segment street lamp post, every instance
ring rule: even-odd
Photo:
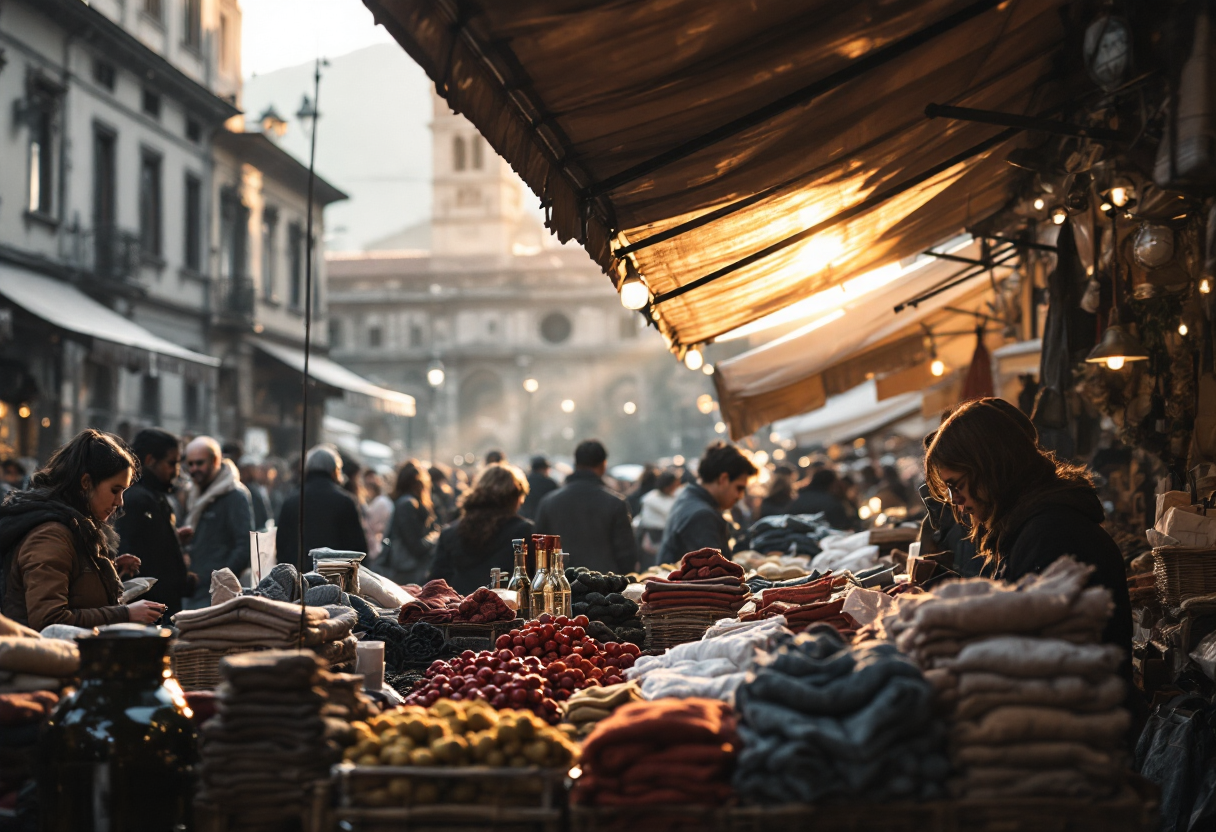
[[[438,391],[443,384],[446,376],[443,363],[435,358],[428,367],[426,378],[431,391],[428,419],[431,464],[434,465],[437,458],[437,422],[436,415]]]
[[[531,444],[533,431],[533,402],[534,396],[539,388],[539,383],[537,379],[533,377],[528,377],[523,382],[523,388],[527,394],[526,403],[524,433],[524,449],[526,453],[531,453],[532,448]]]

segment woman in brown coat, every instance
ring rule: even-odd
[[[109,523],[122,505],[122,496],[138,472],[138,462],[120,438],[88,428],[54,453],[46,466],[34,476],[30,491],[11,493],[0,507],[0,610],[7,616],[39,631],[54,623],[88,628],[120,622],[156,623],[165,607],[150,600],[121,605],[122,584],[117,570],[136,571],[140,562],[130,554],[116,557],[117,537]]]

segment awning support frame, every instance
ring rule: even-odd
[[[1066,122],[995,111],[929,103],[924,112],[927,119],[943,118],[1011,127],[1019,127],[1024,130],[1089,139],[1100,142],[1131,142],[1132,137],[1118,131],[1105,128],[1076,125]]]

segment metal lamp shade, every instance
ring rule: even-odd
[[[1109,359],[1122,357],[1126,362],[1145,360],[1150,358],[1136,337],[1125,331],[1119,324],[1112,324],[1106,328],[1101,340],[1088,355],[1085,360],[1089,363],[1107,363]]]

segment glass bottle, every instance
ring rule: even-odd
[[[38,790],[43,832],[100,832],[104,830],[130,830],[134,832],[170,832],[192,826],[193,768],[198,762],[197,737],[181,688],[171,674],[167,656],[170,630],[131,624],[103,627],[98,635],[79,639],[82,683],[77,691],[61,701],[44,727],[38,748]]]
[[[517,592],[519,606],[518,617],[527,620],[531,618],[530,605],[531,581],[527,573],[527,548],[525,539],[514,539],[512,543],[514,554],[514,570],[507,585],[507,589]]]
[[[548,536],[547,545],[550,567],[547,577],[547,583],[551,590],[553,608],[552,615],[568,615],[571,603],[571,593],[569,583],[565,581],[563,569],[561,561],[559,536]]]
[[[554,614],[553,584],[550,579],[549,558],[551,552],[546,535],[538,535],[534,537],[537,567],[531,586],[530,609],[530,614],[534,619],[544,613]]]
[[[564,552],[558,552],[556,556],[558,560],[558,567],[556,572],[562,593],[561,614],[571,618],[572,615],[572,589],[568,579],[565,575],[569,557],[569,554]]]

